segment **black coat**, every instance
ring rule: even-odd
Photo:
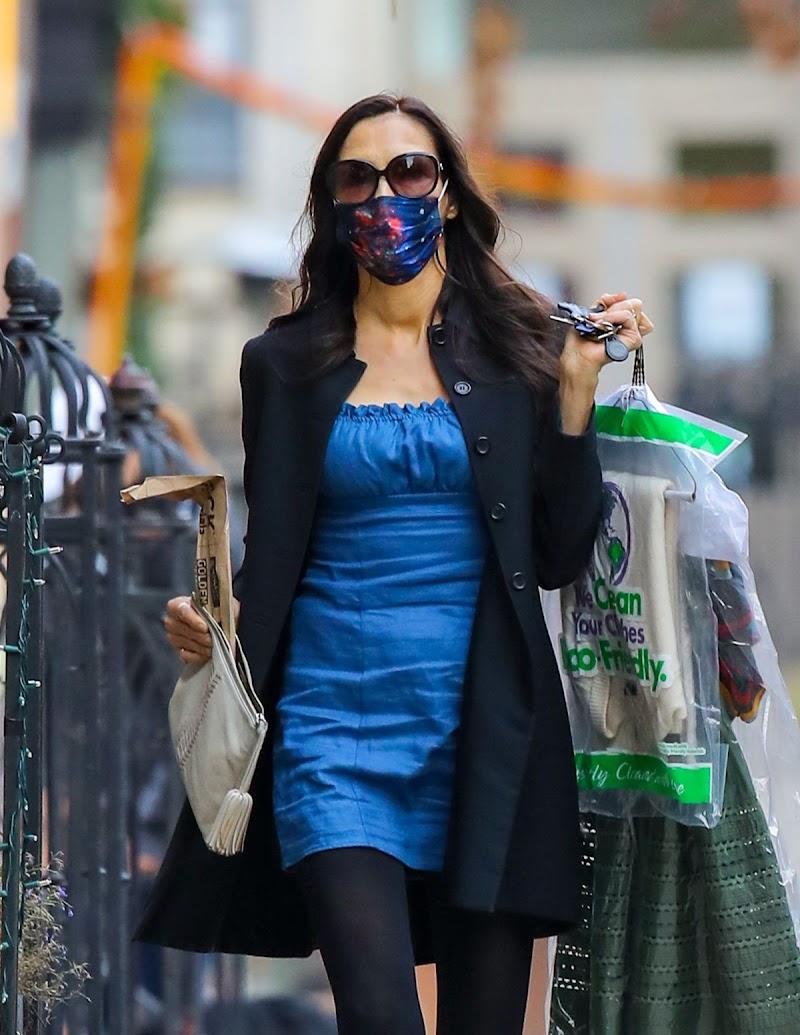
[[[444,879],[451,904],[473,910],[529,914],[537,937],[558,933],[577,922],[579,899],[579,828],[573,752],[561,681],[541,611],[538,587],[554,588],[571,582],[589,558],[600,514],[601,480],[593,428],[582,436],[566,436],[557,428],[557,417],[538,414],[534,394],[526,385],[484,364],[481,377],[466,375],[454,358],[469,349],[472,332],[467,317],[455,306],[429,347],[462,426],[491,543],[480,588],[468,660]],[[288,616],[304,568],[326,447],[334,418],[366,368],[353,354],[333,369],[301,384],[284,376],[294,359],[328,328],[319,313],[274,327],[246,344],[242,360],[244,479],[249,511],[245,559],[234,586],[241,603],[238,633],[269,714],[279,693]],[[252,785],[254,809],[243,853],[226,859],[206,849],[188,806],[184,807],[136,938],[185,949],[276,956],[308,955],[314,944],[293,878],[281,871],[271,803],[271,752],[267,743]],[[424,908],[412,900],[412,922],[419,962],[430,959]]]

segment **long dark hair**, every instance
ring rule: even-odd
[[[357,123],[371,117],[398,111],[418,121],[431,133],[448,182],[448,196],[459,206],[456,217],[445,220],[446,270],[436,309],[444,313],[459,294],[463,299],[475,327],[477,348],[509,373],[517,375],[539,392],[550,395],[557,385],[560,335],[548,317],[554,311],[552,300],[514,279],[494,251],[503,227],[497,213],[471,174],[462,144],[440,117],[418,98],[377,94],[353,104],[337,120],[320,148],[311,177],[309,195],[298,229],[304,229],[307,235],[291,312],[273,321],[273,325],[290,322],[305,312],[325,306],[332,331],[313,345],[313,374],[338,364],[352,351],[354,331],[353,304],[358,284],[356,263],[349,249],[336,240],[335,208],[325,181],[327,169],[338,157],[347,136]],[[464,354],[458,358],[467,371],[481,358]]]

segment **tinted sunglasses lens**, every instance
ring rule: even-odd
[[[394,193],[407,198],[419,198],[428,194],[435,188],[439,175],[438,162],[432,156],[421,154],[408,154],[399,156],[392,161],[387,170],[387,180]]]
[[[345,160],[335,164],[332,168],[329,178],[329,187],[334,198],[338,202],[344,204],[358,204],[370,198],[376,189],[377,181],[376,170],[370,165],[365,162],[354,160]]]

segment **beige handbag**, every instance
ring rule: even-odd
[[[173,746],[193,814],[207,846],[216,853],[229,856],[242,850],[252,807],[249,788],[267,730],[263,708],[253,689],[249,667],[240,649],[238,665],[221,627],[207,609],[194,603],[195,608],[208,623],[212,639],[212,656],[206,663],[187,663],[177,682],[169,703],[168,714]]]
[[[208,624],[212,639],[212,655],[207,662],[186,664],[169,701],[168,716],[173,745],[190,805],[207,847],[218,854],[229,855],[242,851],[252,807],[250,785],[268,728],[261,703],[253,688],[250,671],[234,630],[226,488],[222,475],[200,476],[158,476],[147,478],[143,484],[121,490],[124,503],[148,499],[192,500],[200,505],[196,554],[194,606]]]

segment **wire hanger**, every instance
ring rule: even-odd
[[[691,489],[667,489],[664,493],[664,498],[690,502],[694,502],[697,497],[697,482],[693,473],[687,465],[677,449],[669,447],[691,479]],[[636,350],[631,384],[636,387],[646,387],[644,352],[645,347],[641,346]]]
[[[673,449],[673,451],[681,464],[687,472],[691,480],[692,484],[691,490],[681,489],[667,489],[664,493],[664,498],[695,503],[697,495],[697,485],[696,478],[686,465],[679,455],[678,451]]]

